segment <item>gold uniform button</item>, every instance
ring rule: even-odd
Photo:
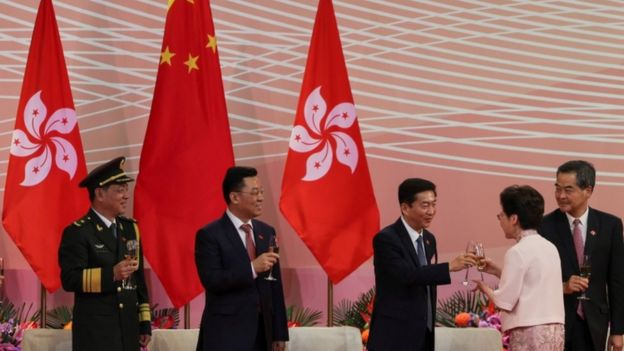
[[[117,292],[121,292],[122,290],[122,288],[121,287],[117,287]]]
[[[123,309],[124,306],[123,303],[120,303],[119,306],[120,309]]]

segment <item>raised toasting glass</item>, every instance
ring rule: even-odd
[[[138,242],[135,240],[126,240],[126,252],[124,256],[126,260],[136,260],[138,255]],[[136,289],[136,284],[135,286],[133,276],[131,273],[130,276],[122,281],[122,288],[128,290],[132,290]]]
[[[466,248],[465,252],[468,253],[476,254],[475,249],[476,242],[472,241],[474,240],[469,240],[466,246]],[[467,286],[469,282],[468,283],[469,271],[470,267],[467,267],[466,270],[464,279],[461,283],[465,286]]]
[[[274,235],[270,238],[269,242],[269,246],[268,251],[271,252],[279,254],[279,247],[276,236]],[[273,277],[272,273],[273,267],[271,267],[270,271],[268,276],[263,279],[271,281],[276,281],[277,279]]]
[[[591,260],[590,255],[584,255],[583,262],[580,267],[580,275],[583,279],[584,278],[590,279],[591,275]],[[586,295],[586,291],[587,290],[583,291],[581,295],[577,297],[577,299],[582,300],[590,300],[590,298]]]
[[[477,257],[477,268],[480,273],[481,277],[481,281],[485,280],[484,279],[483,274],[483,270],[484,270],[486,266],[485,257],[485,253],[482,242],[478,242],[476,243],[475,244],[475,248],[474,252]]]

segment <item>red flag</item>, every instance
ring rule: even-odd
[[[84,154],[57,24],[51,0],[41,0],[35,24],[19,102],[14,132],[11,139],[10,155],[6,180],[2,218],[4,227],[49,292],[57,290],[60,286],[60,271],[57,261],[57,253],[63,228],[86,212],[89,206],[87,191],[78,187],[78,183],[86,174]]]
[[[150,117],[141,155],[140,168],[135,193],[135,213],[143,234],[144,252],[152,268],[158,276],[174,306],[178,307],[188,302],[202,292],[203,288],[195,271],[194,252],[195,234],[200,227],[220,216],[225,208],[221,187],[221,182],[227,168],[234,164],[234,159],[214,27],[209,1],[172,1],[167,14],[159,68]]]
[[[373,191],[343,54],[337,25],[331,0],[320,0],[309,50],[307,63],[293,129],[291,135],[282,186],[280,210],[317,259],[333,283],[338,283],[372,255],[372,238],[379,229],[379,214]]]

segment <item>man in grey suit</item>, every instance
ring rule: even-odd
[[[591,208],[588,203],[595,186],[595,168],[588,161],[574,160],[563,164],[557,169],[555,188],[555,197],[559,208],[544,217],[539,232],[557,247],[561,261],[565,314],[565,351],[603,351],[607,342],[607,333],[609,326],[612,332],[608,339],[608,351],[622,351],[624,328],[624,241],[622,220],[616,216]],[[580,276],[580,267],[588,255],[591,265],[591,275],[590,279]],[[583,291],[589,299],[583,300],[578,298]]]

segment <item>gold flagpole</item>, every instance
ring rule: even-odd
[[[190,329],[190,303],[186,303],[184,306],[184,328],[186,329]]]
[[[47,292],[43,284],[40,284],[40,297],[41,313],[40,320],[41,324],[40,328],[46,328],[47,320]]]
[[[333,324],[333,284],[329,278],[328,276],[327,281],[327,326],[332,328]]]

